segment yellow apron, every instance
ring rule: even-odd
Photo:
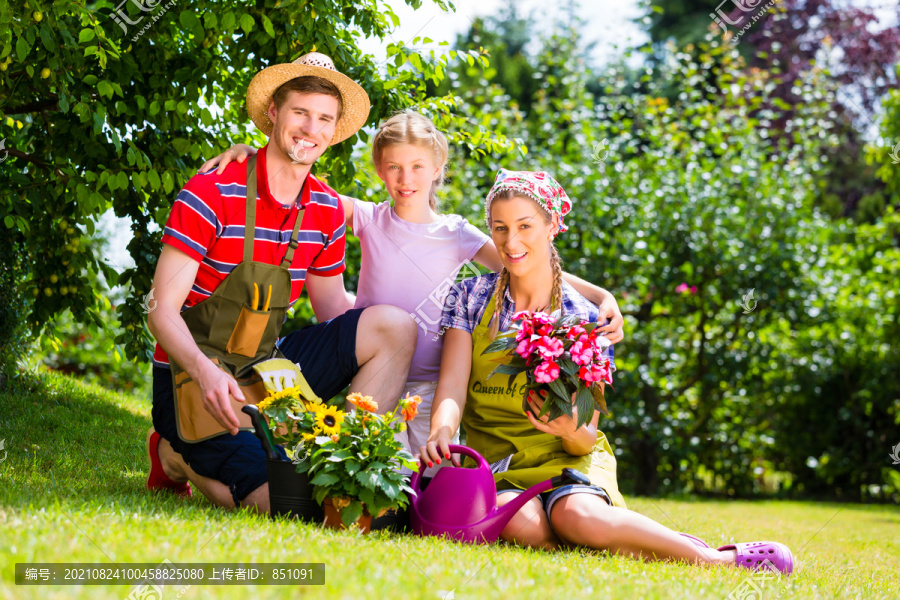
[[[253,261],[257,196],[256,155],[247,160],[246,208],[243,259],[213,292],[211,296],[181,313],[196,344],[213,363],[236,379],[248,403],[257,404],[267,396],[267,392],[297,385],[303,386],[315,398],[298,367],[284,357],[275,345],[290,303],[292,281],[289,270],[298,241],[297,237],[304,214],[303,208],[299,210],[288,247],[280,265]],[[170,356],[176,409],[176,420],[179,437],[186,442],[197,442],[228,433],[203,406],[200,387]],[[249,416],[239,411],[244,404],[231,397],[231,406],[240,423],[240,429],[252,430]]]
[[[584,456],[573,456],[564,450],[561,438],[540,431],[534,428],[522,411],[522,402],[526,389],[527,377],[524,372],[515,377],[510,386],[508,376],[487,377],[498,364],[497,359],[504,357],[504,351],[483,355],[484,349],[491,343],[489,325],[494,314],[495,295],[488,303],[481,321],[472,333],[473,351],[471,370],[462,421],[466,434],[466,444],[476,450],[492,465],[502,460],[507,469],[494,474],[498,490],[514,488],[525,489],[559,474],[564,467],[576,469],[589,477],[592,483],[606,490],[614,506],[625,507],[625,502],[618,489],[616,474],[616,460],[605,435],[598,431],[598,439],[591,453]]]

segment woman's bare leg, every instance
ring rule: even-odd
[[[557,535],[565,543],[607,550],[611,552],[648,560],[674,559],[695,563],[720,564],[735,564],[735,552],[700,548],[687,538],[641,514],[622,508],[609,506],[603,499],[595,495],[575,493],[561,498],[553,505],[550,520]]]

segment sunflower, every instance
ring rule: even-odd
[[[322,406],[315,409],[315,422],[317,427],[326,435],[335,435],[340,433],[340,426],[344,419],[344,413],[333,406]]]

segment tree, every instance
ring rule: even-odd
[[[134,300],[118,305],[118,317],[124,330],[116,339],[132,357],[148,357],[151,347],[141,300],[148,294],[160,243],[160,228],[180,187],[194,174],[202,158],[212,156],[236,142],[262,144],[266,138],[250,126],[245,107],[245,92],[250,79],[265,66],[289,61],[315,48],[332,56],[337,67],[364,86],[372,102],[369,124],[424,97],[425,83],[439,84],[447,65],[454,59],[485,60],[476,52],[422,56],[399,44],[388,44],[388,64],[380,66],[357,45],[359,35],[384,39],[399,22],[387,2],[347,3],[328,0],[201,1],[186,6],[158,0],[107,2],[15,0],[0,7],[0,118],[4,161],[0,177],[0,213],[8,238],[24,247],[23,270],[17,275],[12,294],[33,298],[26,321],[35,334],[59,313],[70,309],[77,321],[106,327],[100,311],[103,280],[127,286]],[[120,272],[89,250],[97,218],[108,209],[131,220],[134,236],[127,247],[137,266]],[[368,139],[365,131],[330,149],[316,167],[337,188],[349,184],[357,171],[350,155],[354,142]],[[434,0],[443,10],[452,6],[447,0]],[[405,0],[416,8],[422,0]],[[452,103],[445,106],[452,120]]]
[[[741,41],[738,45],[750,68],[762,69],[778,74],[769,93],[769,102],[793,105],[798,101],[797,84],[802,74],[813,68],[825,69],[829,77],[839,86],[829,118],[838,125],[834,133],[843,140],[821,159],[829,163],[831,176],[817,201],[834,217],[850,217],[871,221],[881,214],[885,205],[884,186],[864,161],[863,150],[873,119],[874,108],[885,93],[899,85],[893,68],[900,55],[900,29],[879,23],[873,8],[852,6],[833,0],[781,0],[772,7],[758,0],[735,0],[723,3],[707,2],[672,3],[667,0],[652,0],[650,33],[659,54],[664,40],[674,37],[680,49],[703,38],[704,30],[711,29],[728,40]],[[794,117],[789,111],[783,111],[785,120]],[[757,20],[760,10],[765,13]]]

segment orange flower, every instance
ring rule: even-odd
[[[406,398],[400,399],[400,408],[405,421],[409,421],[416,417],[418,413],[418,405],[422,402],[422,398],[417,395],[410,397],[408,392]]]
[[[364,396],[358,392],[356,393],[352,393],[347,396],[347,400],[358,408],[370,412],[377,412],[378,406],[371,396]]]

